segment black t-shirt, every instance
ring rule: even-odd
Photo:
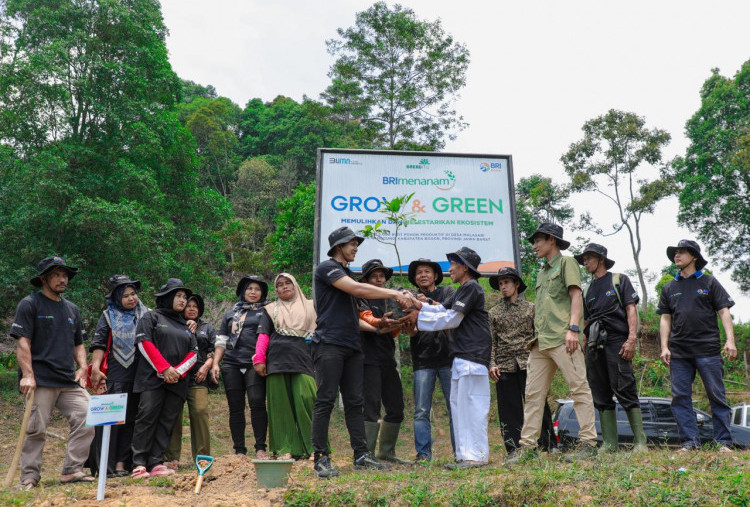
[[[476,280],[472,279],[459,287],[453,297],[442,303],[444,307],[464,314],[464,318],[456,329],[451,330],[449,342],[450,358],[457,357],[484,365],[489,368],[491,356],[492,337],[489,326],[489,317],[485,307],[484,291]]]
[[[136,344],[147,341],[152,342],[167,362],[174,367],[180,364],[190,352],[198,353],[195,335],[188,330],[186,322],[182,316],[170,310],[157,309],[146,313],[138,322],[136,332]],[[134,386],[134,392],[138,393],[163,387],[174,392],[186,399],[189,386],[189,378],[183,378],[174,384],[165,383],[163,379],[157,376],[157,372],[146,357],[138,357]]]
[[[270,336],[266,359],[266,369],[267,375],[285,373],[301,373],[314,376],[311,348],[311,344],[303,337],[284,335],[276,332],[271,318],[267,312],[273,310],[270,306],[263,313],[257,333],[264,333]]]
[[[395,353],[395,341],[391,333],[380,334],[372,332],[361,332],[361,340],[364,357],[364,364],[370,365],[389,366],[396,366]],[[394,310],[387,304],[392,300],[384,299],[361,299],[359,302],[359,312],[371,311],[373,316],[380,319],[386,312]]]
[[[216,337],[216,330],[211,324],[199,319],[195,335],[198,347],[197,358],[197,362],[191,370],[189,374],[190,380],[190,387],[199,386],[209,387],[209,383],[210,373],[206,378],[203,382],[196,382],[195,375],[200,368],[204,365],[208,358],[208,353],[214,353]]]
[[[22,337],[30,339],[32,366],[37,386],[46,387],[73,387],[78,384],[74,381],[76,368],[74,348],[83,344],[86,336],[78,306],[63,298],[58,302],[50,299],[38,291],[24,298],[19,302],[10,332],[11,336],[17,339]]]
[[[352,273],[349,269],[333,259],[328,259],[317,266],[314,273],[314,300],[317,316],[315,333],[312,341],[342,346],[357,350],[361,350],[357,299],[333,286],[334,282],[346,276],[352,277]]]
[[[225,351],[222,362],[223,365],[244,368],[253,368],[252,357],[254,355],[257,341],[258,327],[261,318],[264,313],[264,309],[260,307],[256,309],[248,309],[242,326],[242,330],[238,339],[232,348],[231,339],[227,342]],[[225,313],[220,329],[219,334],[231,337],[231,329],[233,321],[234,311],[230,310]]]
[[[721,354],[720,336],[716,312],[724,308],[731,308],[735,303],[718,281],[711,276],[698,271],[687,278],[677,277],[662,288],[657,314],[672,314],[672,323],[668,346],[673,358],[691,358],[712,356]]]
[[[586,292],[584,308],[584,318],[590,323],[599,320],[610,337],[617,336],[627,336],[629,332],[626,313],[624,307],[630,304],[635,304],[639,303],[639,297],[626,274],[620,274],[620,296],[622,300],[622,305],[620,305],[613,281],[613,274],[609,271],[603,276],[592,280]]]
[[[451,363],[451,358],[449,352],[449,342],[450,330],[443,330],[435,332],[419,331],[410,339],[410,345],[413,367],[414,370],[450,367]],[[428,298],[441,303],[450,299],[455,295],[455,289],[448,286],[438,286],[433,292],[421,292]]]

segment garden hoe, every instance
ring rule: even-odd
[[[214,459],[212,456],[202,455],[197,455],[195,462],[198,472],[198,477],[194,491],[196,495],[200,493],[205,474],[211,467],[213,465]]]

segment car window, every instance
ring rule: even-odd
[[[653,416],[651,412],[650,403],[651,402],[643,401],[640,403],[642,415],[642,420],[646,422],[650,422],[653,421]]]
[[[742,423],[742,412],[743,412],[741,408],[738,408],[734,410],[732,424],[741,425]]]
[[[670,405],[665,403],[652,403],[652,407],[654,411],[654,417],[657,422],[670,423],[674,423],[676,422],[673,414]]]
[[[746,417],[745,418],[745,426],[749,426],[750,428],[750,410],[745,410]]]

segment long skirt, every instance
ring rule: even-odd
[[[312,454],[311,431],[313,408],[316,395],[316,384],[314,378],[306,374],[300,373],[281,373],[269,375],[266,379],[266,388],[268,404],[269,428],[269,444],[271,452],[277,455],[281,455],[289,453],[295,458],[307,458]]]

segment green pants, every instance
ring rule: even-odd
[[[307,458],[312,454],[311,427],[313,408],[316,395],[316,382],[311,376],[300,373],[281,373],[269,375],[266,380],[269,422],[269,447],[274,454],[281,455],[289,453],[296,458]]]
[[[191,437],[191,444],[193,462],[197,455],[210,455],[210,438],[208,404],[208,388],[203,386],[191,387],[188,391],[187,402],[189,414]],[[182,441],[183,418],[181,413],[173,428],[170,442],[165,454],[165,461],[180,460]]]

